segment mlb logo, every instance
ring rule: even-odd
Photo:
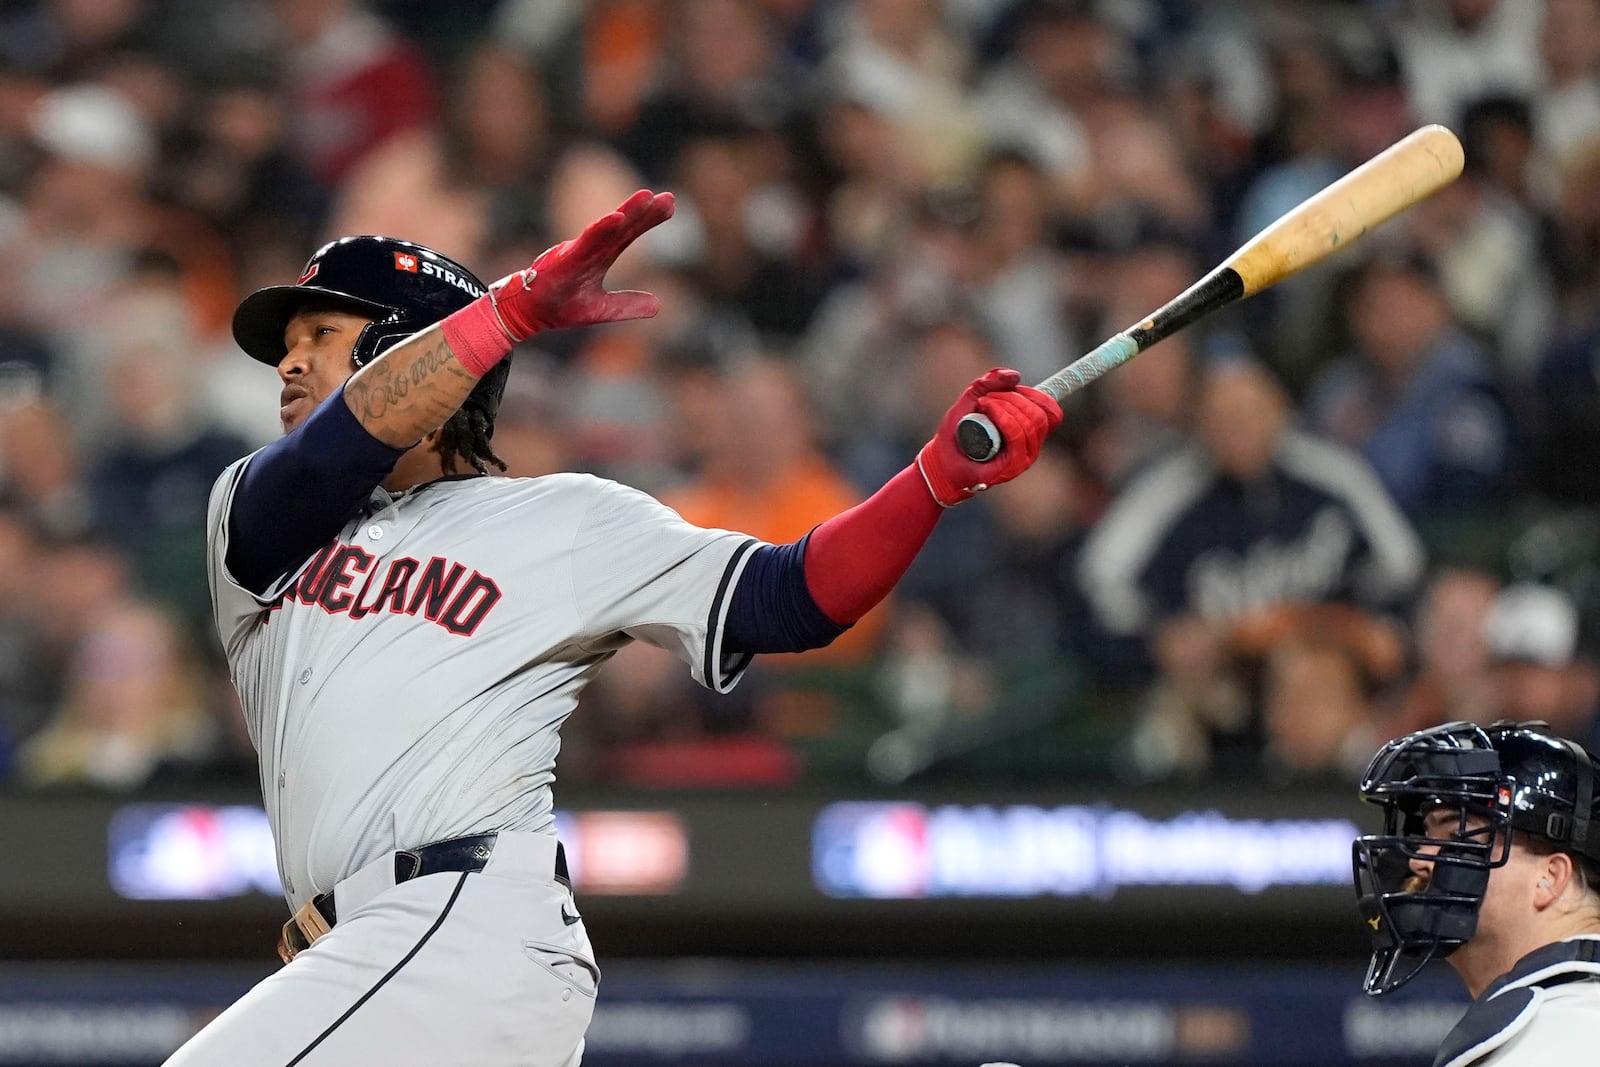
[[[320,268],[320,263],[314,262],[310,264],[299,278],[297,284],[304,284],[316,276]]]
[[[395,269],[415,273],[419,271],[419,264],[417,255],[404,252],[394,252]]]

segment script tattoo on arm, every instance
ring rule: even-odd
[[[397,448],[412,445],[443,425],[462,404],[478,381],[458,360],[436,325],[406,340],[357,372],[345,386],[344,397],[348,406],[367,430],[379,439]]]

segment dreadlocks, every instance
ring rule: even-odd
[[[472,404],[457,411],[441,428],[436,446],[446,473],[456,473],[458,459],[480,474],[488,474],[488,465],[492,464],[504,473],[508,466],[493,450],[490,443],[491,423],[484,411]]]

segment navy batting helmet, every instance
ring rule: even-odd
[[[1388,743],[1374,758],[1360,785],[1361,798],[1384,808],[1384,834],[1359,837],[1354,846],[1355,886],[1374,949],[1364,988],[1370,994],[1384,994],[1406,983],[1431,959],[1446,957],[1473,937],[1491,870],[1508,862],[1513,830],[1592,862],[1600,860],[1600,811],[1597,807],[1595,760],[1580,744],[1553,735],[1546,723],[1502,721],[1486,728],[1460,721],[1412,733]],[[1430,828],[1426,816],[1435,811],[1448,813],[1448,826]],[[1432,865],[1427,879],[1417,877],[1415,862]]]
[[[485,293],[487,287],[464,266],[421,244],[380,236],[354,236],[334,240],[317,251],[306,264],[296,285],[266,286],[245,298],[234,313],[232,327],[235,340],[249,356],[276,367],[286,353],[284,329],[297,311],[316,300],[374,316],[355,342],[352,359],[358,369],[415,332],[439,321]],[[508,377],[510,358],[501,361],[481,379],[464,404],[484,412],[491,432]]]

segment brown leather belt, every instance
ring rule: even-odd
[[[415,849],[397,850],[394,854],[396,884],[434,873],[480,871],[488,863],[498,834],[488,833],[438,842]],[[283,925],[277,946],[280,957],[286,963],[316,940],[330,931],[337,921],[334,893],[328,892],[316,896],[304,905]],[[563,847],[558,841],[556,848],[554,878],[571,889],[571,883]]]

